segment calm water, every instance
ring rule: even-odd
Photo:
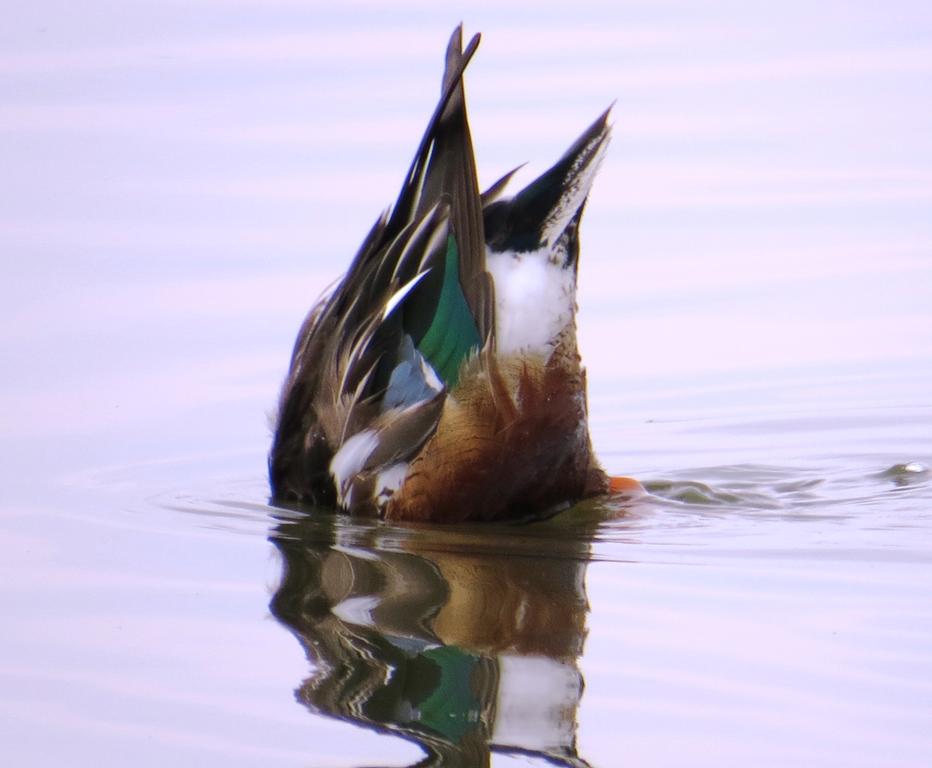
[[[927,765],[932,763],[932,94],[932,14],[923,2],[732,3],[576,3],[572,10],[524,5],[351,5],[339,11],[298,2],[23,4],[7,10],[0,38],[0,239],[4,320],[0,325],[0,545],[0,753],[11,765],[346,765],[444,765]],[[580,302],[594,441],[608,470],[643,478],[651,495],[635,502],[601,499],[537,525],[475,528],[396,527],[269,508],[264,470],[268,422],[296,329],[312,300],[339,274],[377,213],[393,198],[437,93],[445,39],[459,19],[485,36],[467,81],[481,178],[487,183],[520,161],[539,172],[613,99],[615,135],[584,220]]]

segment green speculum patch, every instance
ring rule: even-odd
[[[419,351],[429,362],[449,390],[456,385],[461,363],[468,354],[479,347],[481,342],[475,319],[466,300],[459,278],[459,255],[455,239],[451,233],[448,237],[444,265],[444,277],[434,316],[430,325],[417,346]]]

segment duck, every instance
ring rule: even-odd
[[[268,462],[272,502],[324,508],[400,522],[457,523],[532,519],[550,515],[583,499],[629,488],[628,478],[609,478],[594,455],[588,424],[586,375],[577,346],[576,303],[580,222],[589,192],[610,140],[609,109],[599,115],[552,167],[510,198],[503,195],[516,167],[481,194],[465,102],[464,72],[479,45],[478,33],[464,47],[461,24],[449,38],[440,96],[394,204],[376,220],[339,283],[310,310],[297,335],[280,398]]]

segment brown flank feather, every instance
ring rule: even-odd
[[[485,355],[468,361],[455,397],[447,398],[436,432],[410,466],[403,485],[386,506],[385,519],[413,521],[436,520],[439,513],[444,521],[521,519],[546,512],[556,498],[564,507],[567,502],[608,491],[608,479],[593,456],[587,425],[587,405],[585,401],[585,377],[572,333],[568,329],[548,358],[521,356],[499,361],[497,366],[488,366]]]

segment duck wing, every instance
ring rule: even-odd
[[[378,507],[379,498],[401,482],[406,464],[417,453],[436,428],[447,391],[455,385],[463,361],[493,340],[494,304],[491,278],[486,270],[482,207],[463,91],[462,74],[480,42],[477,34],[463,50],[461,28],[456,28],[449,42],[440,100],[424,134],[395,205],[375,222],[345,275],[330,295],[311,310],[298,334],[282,395],[269,463],[274,498],[342,506],[353,512],[371,512]]]

